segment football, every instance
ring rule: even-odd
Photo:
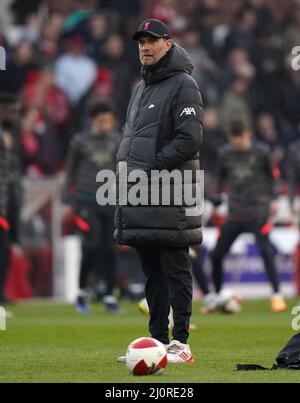
[[[167,366],[167,352],[165,347],[162,343],[157,340],[153,338],[146,337],[142,337],[135,340],[128,346],[126,354],[126,365],[129,371],[134,375],[139,376],[157,374],[161,374]]]
[[[230,290],[223,290],[220,294],[220,300],[219,305],[221,312],[222,312],[226,314],[236,314],[241,312],[242,310],[242,301],[240,297]]]

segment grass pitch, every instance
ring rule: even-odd
[[[295,333],[290,326],[293,318],[290,312],[280,315],[270,314],[268,301],[262,302],[246,302],[242,313],[236,316],[212,315],[202,315],[198,312],[200,304],[195,302],[193,321],[198,327],[197,331],[192,332],[190,341],[196,361],[195,365],[169,366],[161,376],[136,377],[129,375],[125,366],[114,361],[116,357],[124,353],[127,346],[133,339],[148,335],[146,318],[139,313],[135,304],[125,303],[126,314],[121,316],[107,314],[102,306],[94,304],[90,316],[82,316],[75,312],[73,306],[37,303],[21,304],[11,309],[15,317],[7,320],[7,331],[0,331],[0,383],[15,382],[58,382],[75,383],[80,382],[137,383],[179,383],[228,382],[232,383],[257,382],[300,382],[300,371],[250,372],[235,372],[236,364],[258,364],[268,367],[272,366],[278,353],[286,343]],[[296,305],[296,301],[290,301],[290,308]]]

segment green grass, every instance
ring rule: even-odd
[[[195,365],[169,366],[161,376],[135,377],[129,375],[124,365],[115,362],[116,357],[124,353],[127,346],[133,339],[147,334],[147,319],[140,314],[134,304],[125,304],[126,314],[122,316],[108,315],[101,306],[96,305],[92,307],[92,313],[86,317],[81,316],[75,312],[72,306],[30,303],[19,305],[11,309],[15,317],[8,320],[6,332],[0,332],[0,383],[11,382],[119,382],[123,383],[144,382],[235,382],[300,382],[300,372],[285,371],[265,372],[236,372],[235,367],[237,363],[258,364],[268,367],[272,366],[278,353],[291,336],[295,334],[291,328],[292,314],[274,315],[269,312],[269,302],[246,302],[242,315],[228,316],[217,315],[205,316],[198,313],[199,304],[195,303],[193,321],[199,329],[191,334],[190,342],[196,361]],[[291,301],[291,307],[296,304]]]

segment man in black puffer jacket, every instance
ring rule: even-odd
[[[194,192],[200,184],[196,174],[199,169],[199,152],[202,136],[202,121],[203,107],[201,95],[198,86],[191,76],[193,66],[190,58],[186,51],[173,43],[168,27],[159,20],[146,20],[132,39],[138,40],[143,80],[134,88],[128,109],[126,123],[124,127],[117,157],[117,189],[121,188],[123,179],[122,170],[127,162],[127,173],[142,169],[152,181],[153,170],[184,173],[188,171],[193,174],[188,185]],[[200,203],[196,201],[191,207],[198,209],[198,213],[191,216],[187,213],[187,205],[183,201],[179,206],[172,197],[177,188],[170,184],[171,202],[166,206],[160,200],[158,204],[151,203],[147,205],[124,204],[119,197],[115,219],[116,229],[114,236],[118,243],[132,245],[136,247],[146,278],[146,295],[150,311],[150,334],[167,346],[169,342],[168,327],[168,317],[171,305],[174,313],[173,341],[168,348],[168,361],[171,363],[194,362],[187,340],[192,303],[192,289],[191,264],[188,254],[190,245],[202,243]],[[164,193],[165,185],[160,183],[159,192]],[[129,196],[132,188],[127,177]],[[148,183],[147,192],[152,194]]]

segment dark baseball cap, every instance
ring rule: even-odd
[[[171,39],[171,34],[169,29],[167,25],[161,21],[156,19],[149,19],[145,21],[139,26],[139,27],[137,32],[133,35],[133,40],[139,40],[140,37],[146,34],[150,35],[157,38]]]

